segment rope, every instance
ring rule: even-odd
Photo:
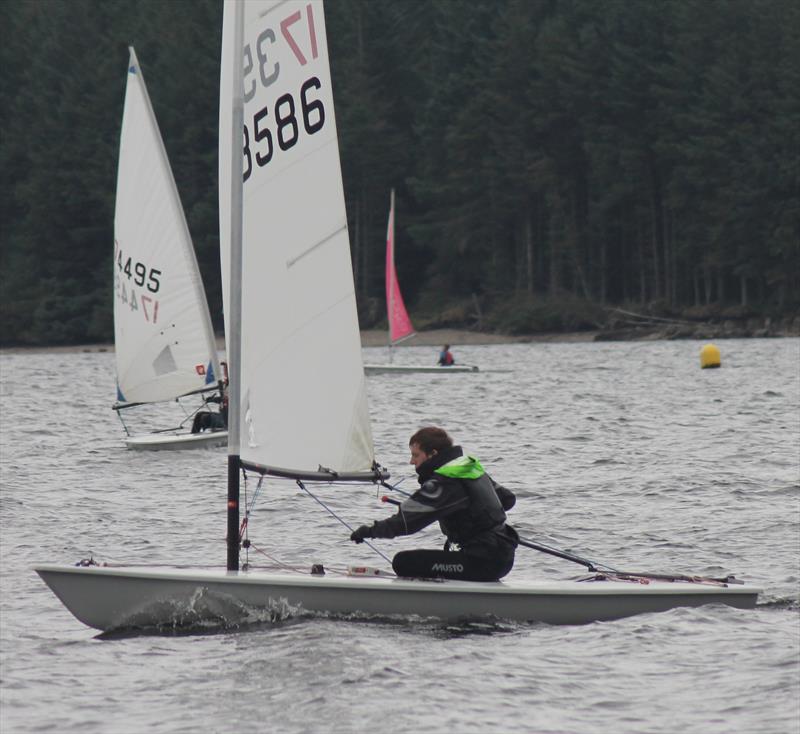
[[[184,413],[185,417],[178,426],[178,428],[182,428],[188,421],[193,419],[196,414],[203,410],[208,410],[210,402],[218,402],[215,400],[211,400],[203,395],[202,398],[202,403],[195,408],[190,412],[180,398],[176,398],[176,401],[180,406]],[[167,430],[176,430],[174,429],[164,429]]]
[[[395,484],[393,486],[384,480],[380,480],[379,484],[383,487],[392,491],[396,491],[405,496],[410,497],[413,493],[409,492],[399,489],[399,485],[410,477],[405,477],[401,479]]]
[[[265,476],[266,475],[261,475],[252,499],[250,503],[249,508],[246,503],[246,516],[248,517],[252,510],[260,493],[261,489]]]
[[[354,530],[344,519],[340,517],[322,501],[311,492],[307,488],[299,478],[296,482],[298,486],[320,505],[333,517],[353,533]],[[385,560],[391,564],[391,560],[381,551],[367,540],[363,542],[370,547],[373,551],[379,555]]]
[[[127,436],[131,436],[130,431],[127,426],[123,418],[122,419],[121,411],[118,410],[114,412],[116,412],[122,424],[124,429]]]
[[[244,504],[245,509],[244,516],[240,522],[239,535],[239,541],[240,547],[243,547],[245,551],[245,557],[244,568],[246,569],[249,565],[249,551],[250,543],[248,538],[246,538],[248,530],[249,516],[252,505],[248,508],[247,494],[248,478],[245,470],[242,467],[243,482]],[[243,542],[244,538],[248,542]]]
[[[256,489],[251,500],[248,503],[247,495],[248,477],[245,469],[242,468],[244,491],[244,505],[245,509],[244,516],[240,525],[239,538],[240,542],[246,537],[249,526],[249,517],[254,508],[262,487],[266,475],[260,475]],[[250,543],[244,545],[247,555]]]
[[[280,568],[301,573],[307,573],[307,567],[294,566],[283,562],[272,556],[262,549],[253,545],[252,546],[253,550],[269,559],[271,561],[279,568]],[[344,576],[348,575],[346,568],[333,567],[325,565],[324,568],[325,574],[330,573]]]

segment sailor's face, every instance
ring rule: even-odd
[[[430,454],[425,453],[418,444],[412,443],[410,446],[411,457],[409,462],[416,468],[432,457],[436,452],[435,450]]]

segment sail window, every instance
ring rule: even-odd
[[[170,345],[166,345],[153,362],[153,367],[157,376],[161,376],[167,374],[177,371],[178,367],[171,350]]]

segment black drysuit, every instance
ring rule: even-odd
[[[514,506],[516,499],[513,493],[492,480],[475,458],[465,456],[458,445],[437,453],[417,468],[421,488],[400,505],[397,514],[373,524],[370,536],[376,538],[390,538],[414,533],[436,521],[447,538],[445,550],[421,550],[401,551],[393,558],[393,568],[399,577],[443,578],[476,581],[497,581],[512,569],[517,543],[517,534],[506,522],[505,511]]]

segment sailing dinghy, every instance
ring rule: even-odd
[[[446,366],[413,364],[396,366],[393,362],[393,347],[415,335],[414,328],[407,312],[399,285],[395,263],[395,194],[393,188],[390,197],[390,206],[387,233],[385,279],[387,314],[389,327],[388,338],[389,364],[364,364],[365,374],[394,374],[423,372],[434,373],[478,372],[477,366],[457,365]]]
[[[331,569],[264,571],[240,562],[240,548],[249,554],[250,503],[241,514],[239,480],[244,470],[251,476],[290,479],[303,489],[313,483],[384,482],[388,475],[375,463],[362,363],[322,3],[305,0],[226,0],[224,13],[220,117],[221,223],[230,225],[230,236],[223,237],[221,250],[227,285],[230,392],[226,569],[127,567],[87,564],[75,566],[40,565],[36,571],[78,620],[100,630],[176,625],[188,617],[235,623],[255,612],[429,617],[449,620],[486,617],[558,624],[579,624],[714,602],[748,609],[756,604],[758,589],[727,581],[644,578],[612,580],[601,573],[582,581],[505,581],[489,583],[403,579],[357,567],[334,575]],[[267,60],[260,72],[252,61],[256,47]],[[317,356],[326,356],[326,370],[319,372]]]
[[[201,446],[224,446],[228,440],[225,428],[190,434],[187,426],[193,422],[193,412],[181,403],[184,409],[180,426],[140,435],[131,435],[122,413],[133,407],[178,400],[186,396],[210,396],[218,402],[224,399],[216,344],[201,276],[180,199],[135,51],[131,46],[120,142],[115,219],[114,274],[114,310],[117,401],[114,406],[126,431],[126,445],[132,449],[180,449]],[[196,410],[206,407],[195,398]]]

